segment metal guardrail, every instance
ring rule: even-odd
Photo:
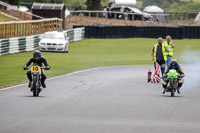
[[[165,12],[163,13],[148,13],[155,18],[154,19],[153,21],[157,21],[155,20],[160,19],[162,20],[157,22],[172,24],[170,25],[194,25],[194,21],[199,12],[197,11],[189,11],[171,10],[165,10]],[[81,10],[77,11],[71,11],[70,15],[69,17],[70,19],[70,16],[82,16],[93,17],[100,18],[113,19],[120,19],[116,17],[120,14],[127,17],[125,17],[122,17],[121,20],[129,20],[131,14],[132,16],[132,20],[134,20],[134,18],[136,15],[140,15],[142,14],[134,13],[121,12],[109,11],[93,11]],[[108,14],[112,14],[112,17],[110,18]],[[165,18],[163,22],[161,17]],[[142,16],[142,20],[144,20],[144,16]],[[152,21],[151,19],[150,21]]]
[[[168,20],[171,21],[183,22],[181,23],[183,24],[194,24],[194,21],[199,12],[197,11],[187,11],[173,10],[170,11],[166,10],[165,12],[169,14]]]
[[[137,15],[141,15],[142,16],[142,20],[145,20],[144,15],[137,13],[120,12],[110,11],[92,11],[84,10],[81,10],[77,11],[70,11],[70,16],[83,16],[94,17],[101,18],[105,18],[110,19],[108,18],[117,19],[118,16],[116,15],[122,15],[126,16],[123,18],[126,20],[128,20],[127,17],[128,16],[132,15],[132,20],[135,20],[135,16]],[[170,15],[168,14],[149,14],[153,16],[154,15],[162,16],[166,17]],[[113,17],[109,17],[110,14]]]

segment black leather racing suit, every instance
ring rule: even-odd
[[[35,62],[38,66],[43,67],[43,63],[45,66],[46,67],[50,68],[45,58],[43,57],[42,56],[39,60],[35,60],[33,57],[31,58],[30,59],[25,65],[28,67],[30,64],[31,66],[31,63],[35,64]],[[41,79],[41,84],[43,84],[46,79],[46,76],[42,70]],[[32,81],[31,71],[28,71],[27,74],[27,76],[29,80],[29,81],[33,82]]]

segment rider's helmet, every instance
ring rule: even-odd
[[[177,59],[173,59],[170,63],[170,67],[173,69],[174,69],[178,68],[178,64],[176,60]]]
[[[39,50],[35,50],[33,53],[33,58],[37,59],[35,58],[40,59],[41,57],[42,56],[40,51]]]

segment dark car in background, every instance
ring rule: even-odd
[[[110,10],[114,12],[120,12],[118,13],[111,13],[111,17],[110,18],[122,19],[131,20],[139,20],[150,21],[154,21],[153,16],[147,13],[145,13],[136,8],[125,6],[122,6],[118,7],[111,7],[111,9]],[[133,13],[135,14],[130,14]]]

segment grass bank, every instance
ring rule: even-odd
[[[152,45],[156,43],[156,39],[134,38],[136,39],[91,39],[78,42],[72,43],[69,48],[69,53],[65,54],[66,53],[61,53],[43,52],[42,54],[46,57],[48,62],[51,67],[51,70],[45,72],[48,78],[55,76],[66,74],[74,71],[103,66],[124,65],[152,64],[151,55]],[[26,53],[22,53],[7,55],[0,56],[0,88],[17,84],[27,82],[27,79],[25,73],[27,72],[22,69],[24,64],[28,61],[31,56],[32,58],[32,52],[28,52]],[[180,61],[185,61],[182,59],[182,55],[186,49],[196,50],[200,50],[200,40],[174,40],[176,47],[174,53],[175,53],[174,58],[176,58]]]

